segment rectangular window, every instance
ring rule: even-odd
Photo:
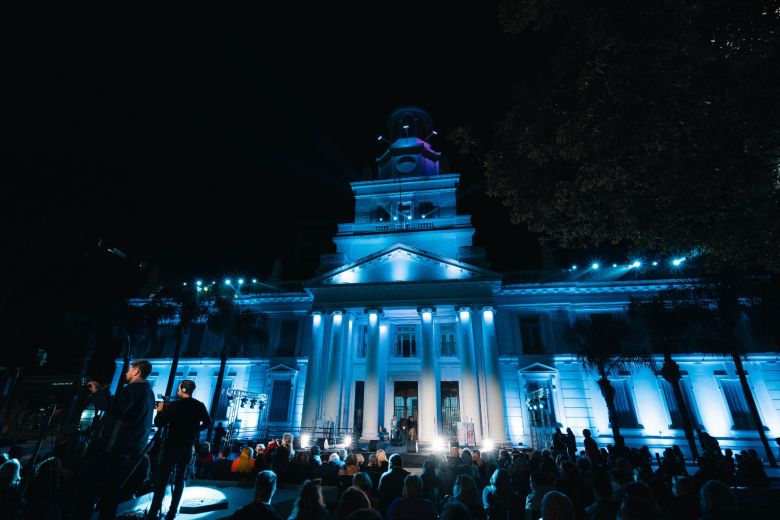
[[[367,354],[368,334],[368,325],[362,325],[359,330],[359,336],[357,346],[357,350],[356,354],[358,358],[365,358]]]
[[[401,357],[408,358],[417,356],[416,347],[416,326],[397,326],[396,331],[396,344],[395,357]]]
[[[268,421],[271,422],[286,422],[288,418],[289,403],[291,387],[291,380],[275,380],[272,389],[271,406],[269,410]]]
[[[661,388],[670,416],[671,420],[670,429],[683,429],[682,411],[679,408],[672,384],[662,378],[659,378]],[[680,381],[680,385],[684,402],[688,411],[691,422],[692,428],[700,428],[701,426],[695,401],[687,380],[684,379]]]
[[[523,354],[539,354],[543,353],[543,346],[541,336],[541,323],[540,316],[521,316],[519,319],[521,336],[522,350]]]
[[[631,428],[635,428],[639,427],[636,415],[635,408],[629,385],[629,380],[624,379],[609,380],[615,390],[614,402],[617,418],[621,427]]]
[[[750,430],[754,429],[753,423],[740,381],[737,379],[721,379],[721,384],[728,408],[732,418],[733,426],[733,430]]]
[[[291,357],[295,355],[295,349],[297,340],[298,326],[298,320],[281,320],[280,341],[277,355],[284,357]]]
[[[455,338],[455,324],[441,324],[440,329],[440,355],[444,357],[457,357]]]

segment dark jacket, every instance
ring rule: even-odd
[[[178,400],[166,405],[154,418],[154,423],[156,427],[168,426],[167,443],[170,446],[192,446],[197,442],[200,431],[207,429],[212,423],[204,404],[192,397]]]
[[[390,467],[392,468],[381,476],[379,484],[378,490],[381,506],[385,512],[394,500],[401,497],[403,493],[404,481],[409,472],[400,467]]]
[[[151,431],[155,400],[153,392],[147,381],[143,380],[124,386],[113,398],[106,389],[100,389],[93,394],[93,401],[97,409],[106,412],[90,446],[90,450],[97,451],[107,451],[122,454],[140,454],[144,449]]]
[[[282,520],[282,516],[278,513],[275,510],[271,505],[263,503],[257,501],[253,501],[235,512],[230,518],[232,520]]]

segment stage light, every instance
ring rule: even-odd
[[[204,287],[203,290],[204,292],[208,292],[209,288],[208,290],[208,287]]]
[[[230,286],[232,282],[231,281],[230,279],[225,279],[224,282],[224,284]]]
[[[344,446],[346,447],[350,447],[352,444],[352,442],[353,440],[351,435],[346,435],[343,439]]]
[[[202,285],[202,281],[198,280],[197,282],[196,280],[196,286],[200,287]]]
[[[658,262],[657,261],[653,261],[652,264],[653,266],[657,266],[658,264]]]
[[[257,279],[255,278],[253,278],[252,281],[252,283],[257,283]]]
[[[183,286],[187,286],[187,282],[183,282]]]
[[[250,409],[254,409],[255,405],[257,404],[257,400],[256,399],[252,399],[250,402]]]
[[[241,399],[240,403],[240,407],[243,408],[244,408],[247,403],[248,399],[245,397]]]
[[[676,267],[681,265],[685,260],[685,257],[679,257],[681,258],[676,258],[672,260],[672,265]]]
[[[578,266],[575,264],[574,263],[571,267],[571,270],[577,270]]]
[[[595,262],[593,264],[592,262],[591,268],[594,270],[598,270],[600,266],[600,264]]]
[[[440,452],[445,451],[445,445],[444,440],[439,437],[435,437],[433,441],[432,447],[434,452]]]
[[[244,283],[244,279],[243,278],[239,278],[238,280],[238,284],[241,285]]]
[[[633,261],[629,266],[629,268],[638,268],[642,266],[641,262],[637,260],[638,261]]]
[[[483,446],[482,448],[483,452],[489,452],[494,450],[495,446],[494,442],[490,439],[484,439],[483,442]]]
[[[310,442],[310,435],[308,434],[302,434],[301,437],[301,448],[304,449],[308,447]]]

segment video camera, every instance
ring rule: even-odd
[[[162,394],[158,394],[157,397],[157,402],[162,404],[167,405],[180,399],[176,396],[167,396]]]

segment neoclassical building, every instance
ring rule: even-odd
[[[650,271],[639,277],[631,265],[537,273],[521,279],[490,270],[482,250],[473,246],[471,217],[455,211],[459,174],[440,171],[440,154],[431,147],[432,123],[426,111],[403,107],[388,117],[387,150],[378,158],[376,179],[350,183],[355,199],[355,221],[339,225],[334,241],[337,253],[323,256],[319,275],[300,286],[244,282],[234,301],[267,316],[268,338],[227,361],[222,396],[213,412],[217,420],[240,420],[239,436],[254,437],[266,429],[296,431],[326,425],[360,433],[363,442],[377,438],[379,425],[389,429],[392,416],[416,416],[421,445],[440,437],[464,437],[473,428],[474,440],[529,446],[539,443],[538,431],[555,425],[572,428],[579,437],[583,428],[590,428],[601,445],[612,442],[606,405],[596,384],[597,376],[581,366],[564,335],[575,321],[623,313],[631,297],[653,294],[676,282],[671,270],[659,268],[657,280]],[[722,447],[761,447],[731,360],[701,353],[676,356],[681,369],[683,396],[689,406],[693,424],[718,438]],[[616,408],[627,443],[658,448],[677,443],[686,448],[680,411],[670,384],[646,367],[609,374],[616,393]],[[190,326],[175,379],[190,378],[197,382],[196,398],[211,404],[219,370],[221,338],[202,323]],[[757,349],[744,360],[753,395],[770,439],[780,436],[780,365],[777,353]],[[174,341],[166,342],[162,357],[152,359],[155,394],[164,392],[169,373]],[[252,396],[267,398],[263,407]],[[229,401],[226,390],[240,397]],[[117,360],[117,379],[123,361]],[[250,397],[241,403],[241,391]]]

